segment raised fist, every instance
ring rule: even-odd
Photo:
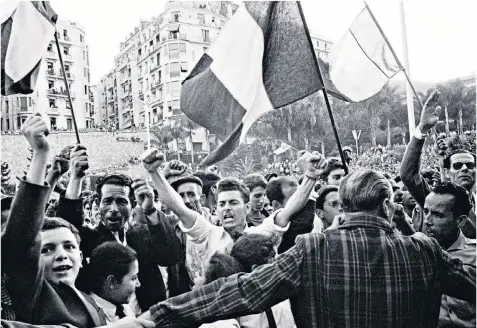
[[[25,137],[28,141],[34,153],[35,152],[42,152],[47,153],[51,149],[50,144],[46,137],[49,135],[49,130],[47,126],[40,113],[36,113],[36,114],[29,116],[23,124],[21,128],[21,132]]]
[[[305,175],[309,178],[315,180],[319,179],[319,178],[323,172],[326,167],[326,161],[324,156],[323,156],[318,152],[314,152],[312,153],[306,153],[301,157],[303,158],[304,156],[304,161]]]
[[[143,162],[143,165],[145,169],[149,172],[156,172],[159,167],[165,162],[165,155],[157,149],[155,148],[151,148],[143,153],[140,157],[139,160]]]
[[[173,160],[165,164],[163,171],[163,175],[167,178],[174,176],[178,176],[184,173],[187,169],[187,165],[184,163],[178,160]]]
[[[51,170],[56,173],[54,174],[62,175],[66,173],[69,170],[70,166],[70,161],[60,156],[55,156],[52,163]]]
[[[439,98],[439,93],[436,89],[427,100],[422,110],[420,119],[419,128],[422,133],[426,133],[436,125],[438,121],[441,110],[441,106],[435,107]]]
[[[436,149],[437,154],[441,157],[444,157],[446,154],[448,147],[446,136],[445,134],[440,134],[437,138],[435,143],[436,145],[435,149]]]
[[[135,197],[137,202],[146,213],[149,213],[154,210],[154,191],[144,179],[134,179],[132,186],[134,190]]]
[[[85,146],[78,144],[72,150],[70,156],[71,160],[70,161],[71,166],[70,170],[71,170],[72,177],[82,178],[86,175],[85,171],[89,168],[88,157]]]

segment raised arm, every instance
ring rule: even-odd
[[[135,179],[132,185],[135,193],[135,197],[139,205],[142,209],[145,215],[149,232],[148,242],[149,248],[149,253],[151,257],[151,261],[156,264],[162,266],[169,266],[177,264],[181,258],[182,247],[179,239],[175,233],[174,227],[165,216],[162,212],[157,210],[154,206],[154,194],[152,189],[144,179]]]
[[[69,169],[69,160],[61,156],[56,156],[53,160],[52,166],[45,179],[46,183],[50,186],[50,189],[48,195],[48,199],[50,199],[51,195],[55,188],[58,182],[62,175],[66,173]]]
[[[439,97],[439,93],[435,90],[427,100],[422,111],[419,125],[416,129],[415,135],[411,139],[406,149],[400,168],[400,175],[404,185],[405,185],[414,199],[416,200],[417,204],[423,208],[425,198],[431,190],[420,174],[421,159],[425,138],[432,128],[437,124],[441,108],[440,106],[434,107]]]
[[[193,227],[199,214],[196,212],[188,208],[184,203],[181,197],[172,187],[167,181],[163,173],[158,168],[165,162],[165,155],[156,149],[152,148],[141,155],[141,159],[145,168],[151,176],[152,180],[162,202],[177,215],[186,229],[189,229]],[[174,165],[170,162],[166,164],[166,168],[173,174],[177,175],[184,172],[185,168],[181,167],[171,166]]]
[[[21,181],[11,207],[10,215],[1,239],[3,249],[8,251],[2,253],[2,270],[9,277],[8,288],[16,311],[22,319],[30,318],[32,305],[40,287],[42,277],[41,266],[41,256],[40,252],[41,244],[40,233],[44,218],[44,212],[48,197],[49,187],[44,180],[50,146],[47,137],[49,130],[39,113],[27,118],[21,129],[22,133],[28,141],[33,151],[30,167],[25,180]]]
[[[73,147],[70,157],[70,177],[64,197],[60,197],[59,203],[56,215],[66,220],[75,226],[78,230],[82,231],[83,221],[83,205],[81,197],[82,180],[85,178],[86,171],[89,167],[87,151],[85,146],[81,145],[77,145]]]
[[[317,152],[313,152],[312,154],[306,152],[300,159],[304,164],[305,170],[304,179],[297,189],[287,202],[285,206],[275,217],[275,224],[281,227],[286,227],[290,221],[291,217],[305,206],[315,185],[317,180],[323,171],[326,165],[324,157]]]

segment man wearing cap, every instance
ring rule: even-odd
[[[217,173],[202,171],[196,171],[193,175],[199,178],[202,182],[203,187],[202,188],[203,201],[204,205],[208,208],[212,215],[214,215],[216,209],[217,203],[215,195],[217,190],[217,183],[220,179],[220,177]]]

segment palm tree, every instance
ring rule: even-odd
[[[200,125],[195,122],[191,120],[186,116],[184,115],[175,121],[177,128],[179,128],[179,127],[183,129],[187,132],[187,137],[189,138],[191,145],[191,161],[193,165],[194,163],[194,151],[192,135],[196,133],[193,131],[201,127]]]

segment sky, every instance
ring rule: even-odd
[[[477,70],[477,20],[475,14],[477,10],[477,0],[404,0],[404,10],[406,23],[411,80],[433,82],[474,74]],[[132,1],[104,0],[51,0],[51,5],[61,19],[76,21],[84,27],[90,51],[90,68],[92,84],[96,84],[104,74],[114,67],[114,56],[119,53],[119,45],[138,24],[140,19],[149,19],[160,14],[164,9],[165,0],[136,0]],[[349,27],[354,19],[364,7],[364,2],[356,0],[303,0],[302,5],[307,23],[313,35],[317,35],[336,43]],[[368,4],[400,58],[403,62],[403,47],[401,27],[400,2],[396,0],[369,0]],[[400,73],[396,79],[405,79]]]

